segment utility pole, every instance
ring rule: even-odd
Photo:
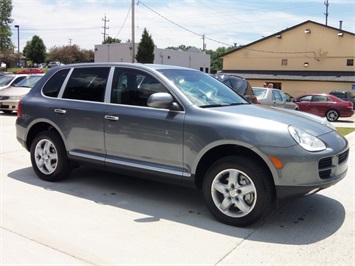
[[[104,27],[103,25],[104,32],[102,33],[104,37],[104,43],[106,40],[106,30],[110,28],[108,27],[106,27],[106,23],[110,21],[106,19],[106,13],[105,16],[102,20],[104,21]]]
[[[21,67],[21,62],[20,47],[20,32],[19,34],[20,30],[20,26],[19,25],[15,25],[15,28],[17,28],[18,34],[18,48],[17,46],[18,50],[18,67]]]
[[[203,43],[203,50],[202,48],[203,52],[206,48],[205,39],[205,34],[202,35]]]
[[[136,62],[135,61],[135,11],[134,7],[135,3],[135,0],[132,0],[132,63]]]
[[[325,1],[324,2],[324,3],[326,7],[326,13],[324,13],[326,17],[325,25],[327,26],[328,22],[328,18],[329,12],[328,14],[329,1],[327,0]]]

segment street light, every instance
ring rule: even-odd
[[[15,29],[16,27],[18,31],[18,65],[20,68],[20,58],[21,60],[20,53],[20,43],[19,32],[20,28],[19,25],[15,25]]]

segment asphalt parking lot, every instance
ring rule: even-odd
[[[196,190],[125,177],[97,170],[82,167],[72,172],[70,178],[58,183],[49,183],[38,179],[31,167],[29,154],[17,141],[15,135],[15,114],[7,115],[0,113],[0,190],[1,196],[0,265],[218,265],[355,265],[355,193],[355,167],[354,163],[355,139],[355,132],[347,136],[351,148],[348,175],[339,183],[312,196],[281,203],[266,220],[247,228],[236,228],[219,223],[210,215],[202,200],[202,195]],[[334,123],[335,126],[355,127],[354,116],[350,119],[344,119]]]

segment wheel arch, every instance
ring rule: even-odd
[[[271,181],[275,186],[272,176],[273,176],[271,171],[267,164],[258,154],[251,150],[245,147],[236,145],[222,145],[213,148],[206,152],[200,160],[197,166],[195,176],[195,184],[197,188],[201,189],[204,179],[206,173],[211,165],[216,161],[224,157],[235,155],[242,155],[246,157],[250,158],[254,160],[262,167],[268,172]]]
[[[47,122],[39,122],[31,126],[30,130],[28,132],[26,139],[26,149],[29,151],[31,147],[33,141],[38,134],[38,133],[51,130],[52,131],[56,132],[61,138],[63,142],[63,139],[61,135],[60,135],[58,131],[54,126]]]

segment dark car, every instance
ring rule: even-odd
[[[354,114],[353,105],[350,101],[344,101],[330,94],[311,93],[309,94],[305,94],[294,98],[295,103],[297,103],[300,111],[308,112],[309,113],[327,118],[327,120],[333,122],[339,119],[339,117],[350,117]]]
[[[67,177],[71,170],[79,165],[87,165],[117,172],[118,177],[125,174],[142,178],[149,178],[164,182],[188,185],[202,189],[207,207],[218,220],[234,226],[247,226],[270,213],[276,200],[312,194],[337,183],[347,175],[349,147],[348,141],[325,119],[301,112],[252,104],[218,80],[197,70],[167,65],[116,63],[89,63],[60,66],[50,69],[20,102],[16,124],[17,140],[29,151],[33,169],[40,178],[47,181],[57,181]]]
[[[215,75],[215,79],[216,78],[236,92],[244,97],[249,101],[254,104],[258,104],[259,102],[253,91],[251,86],[248,81],[244,78],[236,75],[231,74],[227,74],[219,73]]]
[[[351,93],[353,92],[347,91],[332,91],[328,94],[330,94],[339,98],[345,101],[349,101],[353,103],[353,109],[355,109],[355,96]]]

